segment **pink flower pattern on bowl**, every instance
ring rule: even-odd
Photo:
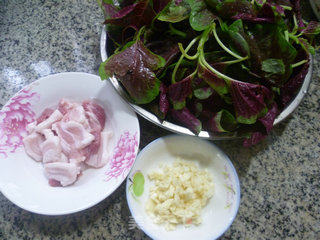
[[[15,153],[16,149],[23,145],[22,140],[26,133],[26,126],[30,123],[35,120],[35,114],[32,110],[31,103],[35,100],[39,100],[40,96],[36,92],[32,92],[30,88],[27,88],[22,90],[6,104],[0,112],[0,158],[7,157],[9,153]]]
[[[117,144],[113,152],[115,152],[114,153],[111,160],[110,161],[110,170],[106,173],[107,177],[106,181],[108,181],[113,178],[117,178],[118,176],[122,175],[122,177],[126,176],[126,174],[131,168],[133,164],[136,157],[136,148],[138,148],[138,145],[137,132],[134,134],[130,134],[129,131],[125,131],[121,136],[117,143]]]

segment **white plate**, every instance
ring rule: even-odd
[[[213,144],[209,142],[195,137],[176,135],[160,138],[154,141],[144,148],[138,155],[135,163],[127,179],[126,190],[128,205],[132,215],[137,225],[148,235],[154,239],[176,240],[177,239],[189,240],[215,239],[221,236],[229,227],[233,221],[237,213],[240,201],[240,188],[237,174],[231,162],[227,156]],[[152,220],[145,210],[145,204],[148,198],[149,190],[151,183],[147,176],[149,172],[158,168],[160,163],[170,163],[177,159],[178,156],[188,160],[194,161],[198,164],[200,168],[206,168],[213,175],[214,189],[214,194],[207,205],[202,211],[201,215],[202,219],[202,224],[198,226],[192,226],[187,228],[183,226],[178,226],[174,231],[166,231],[164,226],[154,224]],[[130,187],[134,174],[139,171],[143,174],[145,180],[143,195],[136,197]]]
[[[34,82],[20,91],[10,99],[0,112],[0,190],[8,199],[23,209],[37,213],[49,215],[59,215],[77,212],[93,206],[107,197],[123,182],[133,165],[138,149],[140,136],[139,125],[136,115],[114,90],[109,81],[103,81],[97,76],[85,73],[61,73],[44,77]],[[106,125],[114,131],[113,141],[109,144],[110,159],[106,166],[99,169],[87,169],[72,186],[65,187],[51,187],[43,173],[42,163],[36,162],[26,155],[22,143],[23,137],[26,133],[26,124],[33,121],[46,107],[52,107],[57,105],[62,96],[77,101],[93,98],[97,100],[104,108],[107,116]]]

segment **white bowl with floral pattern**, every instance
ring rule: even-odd
[[[177,135],[172,135],[157,139],[145,147],[138,155],[135,163],[127,179],[126,192],[128,205],[134,220],[129,223],[131,228],[138,227],[153,239],[162,240],[174,240],[178,239],[189,240],[208,240],[217,239],[229,228],[236,216],[240,202],[240,186],[238,177],[236,171],[227,155],[222,152],[219,148],[209,141],[203,140],[196,137]],[[149,189],[153,184],[148,178],[148,174],[153,171],[159,169],[160,164],[170,164],[179,158],[194,162],[201,169],[205,169],[212,174],[214,187],[214,191],[213,195],[201,212],[202,223],[199,226],[193,225],[186,227],[182,225],[177,226],[176,230],[167,231],[164,225],[158,225],[154,223],[152,218],[146,213],[146,203],[149,197]]]
[[[42,78],[25,87],[11,98],[0,112],[0,191],[12,202],[23,209],[40,214],[53,215],[59,215],[77,212],[88,208],[100,202],[117,189],[127,176],[135,160],[138,150],[140,136],[138,120],[134,112],[120,97],[108,81],[101,81],[99,76],[85,73],[74,73],[70,72],[51,75]],[[57,105],[61,98],[67,98],[71,100],[80,101],[87,99],[95,99],[106,111],[106,126],[115,133],[109,145],[110,157],[109,162],[103,167],[99,169],[86,169],[73,185],[65,187],[50,187],[44,174],[42,164],[33,160],[25,153],[22,141],[26,133],[26,125],[35,120],[45,108]]]

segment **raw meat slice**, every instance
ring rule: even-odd
[[[49,179],[48,182],[50,186],[55,187],[62,187],[61,183],[58,181],[53,179]]]
[[[94,141],[89,145],[82,150],[83,154],[87,157],[89,156],[97,153],[99,149],[100,143],[101,134],[100,134],[102,130],[99,122],[93,113],[89,112],[87,112],[87,116],[89,120],[90,129],[91,129],[90,133],[94,136]]]
[[[59,122],[52,124],[52,130],[55,131],[55,132],[60,139],[60,142],[63,153],[67,155],[69,158],[69,154],[70,156],[72,149],[72,145],[71,147],[68,143],[62,136],[63,133],[60,126],[60,122]]]
[[[50,117],[54,111],[54,110],[50,108],[46,108],[37,119],[36,122],[38,124],[44,121]]]
[[[89,131],[90,131],[90,128],[88,120],[86,116],[84,108],[79,104],[78,105],[74,105],[74,107],[67,112],[62,119],[63,122],[67,122],[72,120],[77,122],[83,124],[84,128]]]
[[[63,98],[62,98],[59,103],[58,106],[58,110],[64,115],[78,104],[67,99]]]
[[[24,138],[25,152],[36,161],[43,161],[44,171],[50,186],[66,186],[75,182],[81,173],[81,172],[90,167],[99,168],[105,165],[109,158],[108,147],[112,133],[103,130],[105,126],[106,116],[103,108],[95,102],[91,100],[85,101],[81,104],[65,99],[61,99],[56,110],[48,108],[44,110],[37,120],[27,125],[28,136]]]
[[[60,138],[64,140],[64,142],[68,144],[71,148],[81,149],[87,146],[94,140],[94,136],[84,129],[84,126],[77,122],[73,121],[68,121],[70,122],[60,122],[56,124],[53,128],[57,133]]]
[[[48,139],[54,136],[54,134],[52,130],[50,129],[45,129],[40,132],[44,135],[45,139]]]
[[[33,133],[25,137],[23,140],[24,145],[26,153],[32,158],[36,161],[42,161],[42,152],[40,146],[43,143],[44,139],[42,135],[38,133],[34,132]]]
[[[103,166],[107,163],[109,159],[109,154],[108,147],[111,137],[112,139],[113,133],[109,131],[102,131],[101,134],[101,139],[99,149],[97,153],[89,156],[86,160],[85,163],[90,166],[95,168],[99,168]]]
[[[55,137],[53,133],[50,129],[46,129],[44,130],[43,131],[43,135],[44,133],[46,139],[40,146],[43,156],[43,163],[60,162],[66,162],[68,161],[65,155],[63,158],[60,142],[60,138],[56,136]]]
[[[61,186],[66,186],[71,184],[75,182],[77,178],[78,174],[80,174],[80,167],[78,167],[75,163],[55,162],[54,163],[50,163],[44,164],[44,168],[46,177],[49,179],[49,183],[53,180],[60,182]]]
[[[90,112],[94,114],[99,122],[101,127],[101,129],[103,129],[105,125],[106,118],[104,109],[98,104],[92,100],[87,100],[83,102],[82,105],[86,112]]]
[[[50,117],[45,120],[37,125],[35,130],[38,132],[40,132],[45,129],[50,128],[51,128],[52,124],[56,122],[61,120],[63,116],[59,110],[55,110],[50,116]]]
[[[105,118],[106,120],[105,114],[102,108],[98,105],[92,101],[87,100],[83,104],[84,108],[86,111],[86,116],[89,122],[90,129],[91,129],[90,133],[94,135],[95,138],[93,142],[87,147],[83,150],[84,155],[88,158],[89,156],[97,154],[100,146],[101,131],[103,130],[105,123]]]

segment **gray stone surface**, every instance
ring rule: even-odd
[[[265,141],[249,149],[242,148],[240,141],[226,141],[216,142],[233,161],[241,182],[241,203],[237,217],[230,228],[220,239],[320,239],[320,108],[319,53],[314,64],[315,70],[309,92],[299,107],[291,117],[276,127]],[[0,107],[16,92],[28,83],[48,74],[69,71],[81,71],[97,74],[100,61],[99,48],[99,40],[103,17],[94,0],[82,0],[56,1],[34,0],[17,1],[1,0],[0,5]],[[10,202],[0,193],[0,239],[149,239],[144,233],[137,229],[129,230],[130,214],[126,203],[124,183],[110,198],[83,212],[66,216],[52,217],[33,214],[19,208]],[[169,133],[156,127],[140,118],[141,128],[141,148],[153,140]],[[307,18],[313,17],[309,5],[304,3]]]

